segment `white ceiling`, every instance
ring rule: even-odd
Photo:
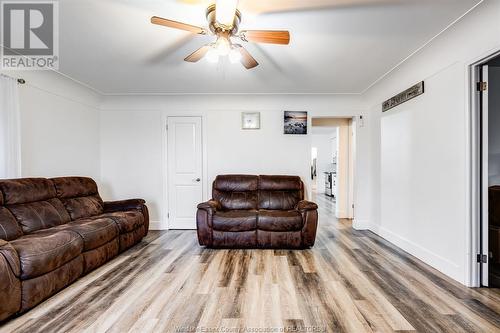
[[[327,9],[266,14],[251,16],[243,12],[242,29],[288,29],[291,34],[291,44],[287,46],[263,44],[244,44],[261,65],[249,71],[242,66],[230,64],[211,64],[203,60],[196,64],[183,62],[183,58],[204,44],[213,40],[211,36],[193,36],[185,32],[154,25],[149,22],[150,16],[155,15],[201,26],[205,25],[205,5],[190,5],[171,0],[60,0],[60,72],[105,94],[217,93],[360,93],[396,65],[473,7],[480,0],[417,0],[383,1],[377,5],[339,6]]]

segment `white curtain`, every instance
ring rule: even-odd
[[[0,178],[19,178],[21,175],[21,150],[20,127],[19,96],[18,93],[18,85],[17,80],[0,74]]]

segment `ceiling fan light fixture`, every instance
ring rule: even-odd
[[[233,25],[235,19],[235,15],[238,3],[238,0],[216,0],[216,21],[220,24],[227,27],[231,28]]]
[[[206,53],[205,57],[207,61],[207,62],[212,63],[217,63],[219,60],[219,54],[217,50],[213,47],[211,47],[209,51]]]
[[[238,48],[237,47],[233,47],[235,48],[232,48],[229,54],[229,59],[232,64],[240,63],[242,56]]]
[[[287,45],[290,41],[290,33],[285,30],[239,30],[242,14],[237,8],[238,0],[215,0],[215,3],[210,4],[207,8],[205,13],[208,25],[208,29],[193,25],[163,18],[155,16],[151,17],[151,23],[154,24],[187,31],[197,34],[204,35],[211,34],[218,38],[216,41],[202,46],[187,56],[184,60],[193,63],[197,62],[204,58],[211,63],[218,63],[221,57],[228,59],[232,63],[236,63],[240,62],[246,69],[252,69],[259,65],[253,56],[240,44],[233,43],[233,39],[238,39],[245,42],[277,44]]]
[[[215,48],[219,56],[226,56],[230,53],[231,49],[231,44],[228,38],[227,38],[220,36],[217,40],[215,44]]]

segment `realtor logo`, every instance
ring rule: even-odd
[[[2,48],[1,57],[1,69],[29,70],[50,69],[58,69],[58,1],[1,1],[1,44]]]

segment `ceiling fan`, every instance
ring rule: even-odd
[[[278,44],[288,45],[290,40],[290,35],[288,31],[266,30],[245,30],[239,31],[239,25],[241,21],[241,13],[237,8],[238,4],[238,0],[217,0],[215,4],[209,5],[206,11],[209,30],[204,28],[159,17],[155,16],[151,17],[151,23],[177,29],[188,31],[196,34],[205,35],[212,34],[216,37],[216,41],[203,46],[185,58],[184,60],[188,62],[196,62],[205,57],[211,62],[217,62],[220,57],[228,57],[232,63],[240,62],[245,68],[250,69],[258,66],[258,63],[246,49],[240,44],[232,42],[234,38],[246,42]]]

